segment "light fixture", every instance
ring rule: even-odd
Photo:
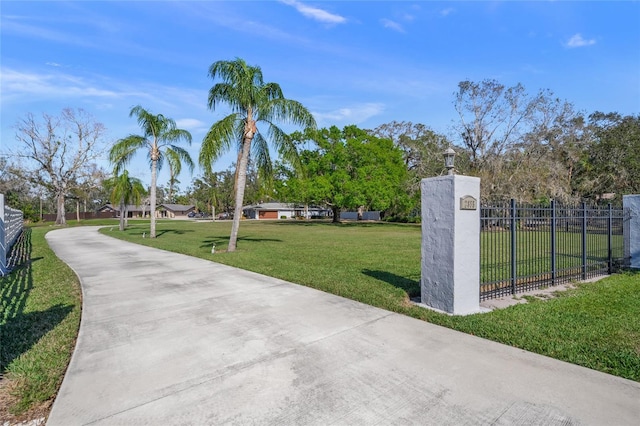
[[[445,167],[447,170],[447,174],[449,175],[453,175],[454,173],[454,158],[456,154],[456,153],[450,146],[443,154],[445,163]]]

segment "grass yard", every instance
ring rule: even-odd
[[[2,342],[0,352],[0,371],[2,378],[0,386],[0,422],[40,417],[46,414],[58,390],[75,344],[81,313],[81,294],[77,278],[73,271],[57,258],[49,248],[44,238],[47,228],[27,228],[14,248],[22,251],[22,264],[8,276],[0,279],[2,286],[2,316],[0,322]]]
[[[0,278],[1,290],[0,339],[0,424],[36,419],[47,415],[54,398],[58,391],[75,345],[81,314],[81,290],[75,273],[50,250],[45,239],[45,234],[54,227],[46,225],[38,227],[27,228],[12,250],[17,254],[16,268],[8,276]],[[113,219],[87,222],[69,221],[69,227],[88,223],[94,225],[117,223]]]
[[[148,234],[148,224],[132,221],[126,232],[119,232],[116,227],[102,229],[105,234],[137,243],[194,256],[276,277],[468,333],[640,382],[640,274],[629,273],[616,275],[596,283],[583,284],[548,301],[536,301],[485,314],[457,317],[440,314],[411,305],[409,298],[419,294],[420,266],[420,226],[396,224],[334,224],[323,222],[281,221],[266,222],[246,221],[241,224],[237,252],[225,253],[231,226],[229,222],[162,221],[158,223],[158,239],[141,238],[144,231]],[[211,245],[216,245],[216,254],[211,254]]]

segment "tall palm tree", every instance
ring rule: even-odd
[[[119,203],[120,219],[119,229],[123,231],[126,225],[126,218],[128,214],[127,207],[129,204],[140,205],[142,198],[146,195],[146,191],[140,179],[134,177],[130,177],[128,171],[124,170],[121,174],[113,176],[105,181],[105,186],[110,195],[110,200],[112,204]]]
[[[176,124],[174,120],[161,114],[155,115],[138,105],[132,108],[129,115],[131,117],[135,116],[144,133],[143,135],[131,135],[117,141],[110,151],[109,156],[110,161],[115,166],[114,173],[119,174],[140,149],[146,149],[151,169],[150,202],[150,238],[156,238],[156,219],[155,214],[156,202],[157,172],[161,169],[166,156],[174,156],[180,161],[186,163],[193,171],[193,162],[188,151],[174,144],[184,139],[190,146],[192,138],[188,131],[176,128]]]
[[[264,175],[271,173],[271,163],[267,138],[279,154],[286,159],[292,161],[297,157],[295,146],[276,122],[289,123],[299,126],[315,128],[316,124],[312,115],[301,103],[284,98],[281,88],[277,83],[264,83],[261,67],[248,65],[244,60],[237,58],[231,61],[217,61],[210,66],[209,75],[214,81],[218,78],[222,81],[217,83],[209,90],[208,103],[209,109],[214,110],[217,104],[226,103],[232,111],[228,116],[213,124],[204,139],[200,150],[199,161],[205,170],[210,170],[213,162],[225,152],[233,148],[238,148],[238,157],[235,187],[235,207],[228,251],[235,251],[244,197],[247,167],[250,155]],[[262,133],[258,128],[258,122],[266,125],[266,133]]]
[[[171,149],[166,149],[166,157],[169,168],[170,176],[168,183],[168,197],[169,202],[173,203],[174,193],[176,187],[180,182],[176,177],[181,173],[182,167],[182,162],[180,157],[178,153]],[[194,166],[190,158],[188,165],[192,171]]]

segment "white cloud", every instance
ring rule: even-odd
[[[120,96],[116,92],[95,87],[88,82],[78,77],[66,74],[50,73],[52,74],[40,74],[28,72],[21,72],[6,68],[0,69],[0,78],[3,88],[3,98],[11,99],[12,97],[33,96],[42,98],[53,97],[82,97],[86,96],[114,98]]]
[[[405,31],[403,27],[398,23],[394,21],[387,19],[381,19],[381,21],[380,21],[385,28],[388,28],[398,32],[405,33]]]
[[[134,82],[115,80],[98,75],[82,76],[58,72],[58,68],[46,73],[18,70],[2,67],[0,71],[0,80],[2,84],[2,105],[5,109],[12,104],[26,104],[42,101],[58,101],[63,99],[69,102],[86,102],[100,109],[121,108],[127,109],[136,104],[144,104],[147,108],[175,116],[186,109],[192,114],[196,112],[206,112],[206,91],[187,88],[145,83],[141,84]]]
[[[285,4],[293,7],[304,16],[318,21],[330,24],[341,24],[347,22],[346,18],[339,15],[333,14],[324,10],[310,6],[304,4],[296,0],[279,0]]]
[[[88,41],[86,37],[71,36],[64,33],[32,25],[19,23],[11,19],[3,20],[3,32],[7,34],[15,34],[35,38],[39,38],[46,41],[70,44],[83,47],[97,47],[96,45]]]
[[[592,45],[596,44],[596,40],[594,39],[584,39],[580,33],[577,33],[570,38],[566,44],[567,47],[572,48],[583,47]]]
[[[313,112],[313,114],[319,123],[325,123],[336,124],[336,122],[343,124],[355,124],[357,125],[371,118],[380,114],[384,111],[384,105],[381,103],[365,103],[363,104],[353,105],[322,113],[323,112]]]
[[[441,16],[445,17],[451,14],[451,13],[455,12],[455,9],[453,8],[448,8],[441,10],[440,13]]]
[[[185,118],[181,119],[177,119],[176,122],[177,127],[189,130],[201,130],[206,127],[206,124],[200,120],[192,118]]]

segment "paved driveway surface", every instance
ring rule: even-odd
[[[54,230],[46,238],[58,256],[71,266],[81,278],[84,298],[82,322],[75,352],[47,425],[178,425],[253,424],[378,425],[399,424],[431,425],[520,424],[559,425],[578,424],[637,425],[640,419],[640,384],[482,339],[287,282],[195,258],[127,243],[99,234],[95,226]]]

